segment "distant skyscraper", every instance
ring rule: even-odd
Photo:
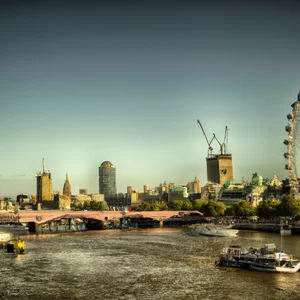
[[[71,189],[70,184],[68,178],[68,174],[66,174],[66,178],[63,188],[63,195],[69,196],[70,198],[71,194]]]
[[[105,198],[107,196],[114,195],[117,193],[116,184],[116,169],[112,163],[108,161],[104,161],[99,168],[99,192],[100,194],[104,194]]]
[[[132,192],[132,186],[127,186],[127,194],[131,194]]]
[[[149,185],[147,184],[146,183],[143,187],[144,193],[148,193],[150,189]]]
[[[48,200],[52,201],[53,200],[52,189],[52,180],[50,171],[46,172],[45,167],[44,158],[43,161],[43,171],[36,174],[37,182],[37,202]]]

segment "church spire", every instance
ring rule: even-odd
[[[63,188],[63,195],[70,196],[71,196],[71,189],[68,177],[68,173],[66,173],[66,178]]]

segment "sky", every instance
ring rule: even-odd
[[[116,168],[117,192],[125,192],[128,185],[141,190],[144,184],[154,187],[165,181],[177,184],[186,184],[197,176],[203,186],[206,182],[206,158],[208,146],[196,119],[201,121],[208,137],[214,133],[222,141],[224,136],[224,128],[228,125],[228,150],[232,155],[234,181],[250,180],[254,172],[271,179],[275,174],[282,179],[286,178],[283,141],[287,134],[284,128],[288,123],[286,116],[292,109],[290,105],[296,100],[300,87],[300,31],[299,6],[287,1],[259,4],[255,2],[213,1],[113,1],[34,1],[0,0],[0,197],[9,196],[15,199],[18,194],[36,194],[35,174],[42,169],[42,158],[46,158],[46,169],[52,171],[53,191],[62,190],[67,172],[73,195],[81,188],[88,188],[90,193],[98,193],[98,168],[103,161],[111,161]],[[219,144],[213,144],[214,152],[219,153]]]

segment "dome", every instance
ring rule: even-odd
[[[102,162],[102,163],[100,167],[102,168],[106,168],[110,167],[111,168],[115,168],[113,164],[109,161],[106,161]]]

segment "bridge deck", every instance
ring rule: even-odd
[[[66,218],[71,217],[76,217],[91,218],[101,220],[109,220],[118,219],[124,217],[124,215],[128,216],[141,215],[144,217],[148,217],[153,218],[159,220],[164,220],[169,218],[174,215],[178,215],[179,211],[152,211],[133,212],[125,213],[121,211],[70,211],[62,210],[64,211],[56,210],[41,210],[39,211],[34,210],[30,211],[19,211],[17,214],[13,213],[0,213],[0,221],[9,218],[15,222],[19,221],[19,222],[23,223],[34,222],[38,224],[46,223],[54,219],[65,216]],[[200,213],[197,211],[180,211],[186,213]]]

